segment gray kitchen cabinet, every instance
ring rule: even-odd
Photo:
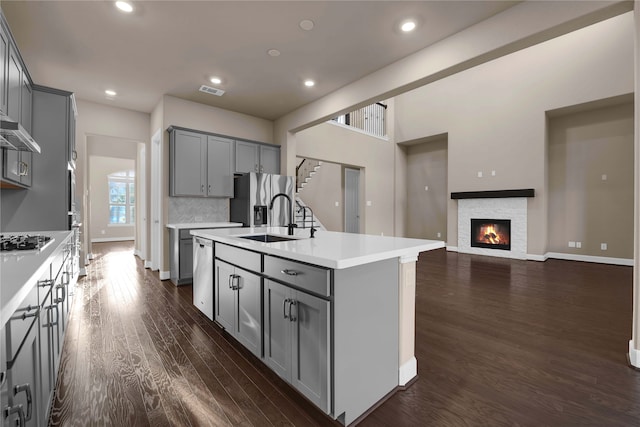
[[[32,182],[32,165],[33,153],[25,151],[20,151],[7,149],[3,149],[3,171],[2,178],[8,180],[25,187],[31,186]]]
[[[7,58],[7,115],[13,120],[20,122],[20,116],[22,112],[21,102],[22,94],[22,68],[17,51],[11,43],[9,45],[9,52]]]
[[[246,141],[235,140],[235,173],[247,173],[251,172],[280,174],[280,147],[272,145],[262,144]]]
[[[170,280],[176,285],[181,285],[191,283],[193,279],[193,270],[194,264],[193,251],[194,249],[192,237],[190,233],[191,229],[177,229],[169,228],[170,246]]]
[[[32,100],[33,92],[32,87],[25,72],[22,72],[21,77],[21,97],[20,106],[21,110],[20,117],[20,122],[25,129],[30,135],[32,132]]]
[[[0,24],[0,113],[7,114],[7,92],[6,88],[7,78],[7,59],[9,48],[9,39],[7,34],[5,31],[4,26]]]
[[[245,251],[220,244],[216,244],[215,275],[215,287],[214,308],[215,320],[242,344],[258,357],[262,357],[262,279],[258,273],[260,269],[260,255],[254,252]],[[253,271],[249,271],[240,267],[245,267]],[[234,262],[235,266],[225,261]]]
[[[330,413],[330,402],[329,395],[330,385],[329,320],[330,302],[274,281],[267,279],[264,286],[265,344],[265,361],[276,373],[291,384],[306,397],[326,413]]]
[[[233,149],[232,140],[197,132],[174,128],[169,128],[170,136],[170,196],[215,197],[233,197],[233,175],[231,168]]]

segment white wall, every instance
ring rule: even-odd
[[[537,197],[528,200],[529,229],[528,253],[541,255],[546,252],[547,218],[546,165],[547,150],[546,111],[633,92],[633,39],[634,25],[632,13],[622,15],[514,53],[459,73],[399,96],[395,98],[396,114],[395,134],[397,142],[409,141],[444,133],[448,134],[448,180],[450,192],[523,188],[535,188]],[[449,201],[447,244],[455,247],[457,241],[457,204]],[[478,172],[483,172],[484,178],[477,178]],[[491,176],[491,170],[496,170],[496,176]]]

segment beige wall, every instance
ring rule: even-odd
[[[361,229],[363,233],[378,235],[382,234],[390,236],[394,234],[395,196],[395,145],[391,142],[356,132],[328,123],[323,123],[300,132],[296,134],[298,156],[311,158],[361,168],[361,198],[365,203],[361,203]],[[371,206],[365,206],[367,202],[371,202]]]
[[[529,200],[528,218],[529,228],[528,253],[542,255],[546,252],[547,221],[546,166],[546,111],[633,92],[633,15],[628,13],[475,67],[399,96],[395,99],[396,113],[395,134],[396,142],[411,141],[438,134],[448,133],[448,183],[450,192],[462,191],[531,188],[536,189],[536,197]],[[457,204],[449,202],[447,244],[457,247]],[[478,172],[483,172],[483,178],[477,178]],[[496,176],[491,176],[491,170],[496,170]]]
[[[445,136],[434,140],[412,145],[405,147],[406,153],[406,172],[407,176],[406,183],[406,237],[439,240],[446,240],[447,220],[447,207],[449,196],[447,189],[447,140]]]
[[[88,190],[88,176],[86,176],[86,169],[89,164],[87,149],[87,138],[91,136],[103,136],[144,143],[148,142],[149,138],[150,118],[149,114],[99,104],[77,99],[78,115],[76,125],[76,139],[78,158],[76,176],[76,200],[81,202],[83,227],[82,228],[82,248],[81,258],[84,259],[86,254],[91,252],[90,235],[90,221],[86,210],[91,200]]]
[[[549,119],[549,211],[548,252],[554,252],[633,259],[633,233],[628,232],[634,227],[634,214],[633,103],[622,105],[566,115]],[[568,241],[581,242],[581,248],[568,248]],[[607,243],[608,249],[604,251],[600,249],[600,243]]]
[[[131,240],[135,238],[135,225],[115,225],[109,224],[109,198],[108,175],[117,172],[131,170],[135,170],[135,160],[120,158],[91,155],[89,157],[91,204],[90,211],[91,237],[92,241],[109,240]]]
[[[326,229],[330,231],[344,231],[344,194],[343,169],[341,165],[329,162],[323,162],[316,172],[305,186],[299,193],[300,198],[313,210],[314,214]]]

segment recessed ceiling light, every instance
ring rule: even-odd
[[[309,79],[304,81],[304,85],[307,87],[313,87],[315,84],[316,83],[312,80]]]
[[[118,94],[114,91],[109,89],[104,91],[107,96],[115,96]]]
[[[412,31],[416,28],[416,24],[415,21],[409,20],[404,22],[403,22],[400,27],[403,32],[408,32]]]
[[[275,57],[280,56],[281,52],[279,50],[275,49],[271,49],[267,51],[268,55]]]
[[[220,84],[222,82],[220,78],[216,77],[213,77],[210,79],[211,83],[216,84]]]
[[[115,6],[120,10],[127,13],[131,13],[133,11],[133,7],[131,3],[125,1],[119,0],[121,1],[116,1]]]
[[[313,29],[314,27],[314,22],[310,20],[301,20],[299,24],[300,28],[306,31],[309,31]]]

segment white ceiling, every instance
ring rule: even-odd
[[[136,1],[134,13],[127,15],[115,9],[113,1],[20,1],[2,0],[2,8],[32,77],[35,83],[75,92],[77,98],[150,113],[164,94],[272,120],[446,37],[504,10],[518,2],[508,1],[155,1]],[[418,19],[419,27],[410,34],[400,33],[397,25],[406,18]],[[227,91],[221,98],[197,91],[202,83]],[[301,30],[299,21],[310,19],[316,24],[312,31]],[[212,85],[208,79],[215,74],[224,80],[220,85]],[[302,84],[305,78],[315,79],[316,86],[308,89]],[[107,100],[104,89],[114,89],[119,95]],[[266,53],[270,48],[281,51],[280,57],[271,57]]]

